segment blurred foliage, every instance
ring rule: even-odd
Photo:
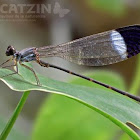
[[[71,139],[78,140],[94,140],[92,139],[101,140],[112,140],[120,136],[116,136],[121,132],[119,128],[107,119],[102,116],[99,114],[93,111],[89,108],[75,101],[65,97],[56,95],[51,95],[49,99],[46,99],[46,100],[42,106],[36,121],[33,133],[32,140],[39,140],[45,138],[45,139],[54,140],[73,140]],[[95,72],[94,76],[90,74],[89,76],[104,82],[108,82],[109,84],[114,85],[119,88],[124,89],[124,83],[121,77],[115,74],[102,72]],[[82,85],[93,86],[93,83],[87,81],[82,79],[76,78],[71,82],[73,83]],[[95,86],[97,86],[98,87],[99,86],[95,84]],[[100,88],[102,88],[101,85]]]
[[[89,0],[87,1],[89,5],[96,9],[100,9],[98,10],[103,11],[110,14],[115,16],[119,16],[123,15],[126,9],[126,7],[123,0]]]

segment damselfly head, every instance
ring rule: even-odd
[[[10,56],[15,54],[16,53],[16,49],[12,46],[8,46],[7,50],[6,51],[6,56]]]

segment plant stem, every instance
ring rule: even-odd
[[[17,119],[17,118],[19,115],[25,103],[30,92],[31,91],[28,91],[24,92],[15,110],[13,114],[7,124],[0,136],[0,140],[6,140],[6,139],[12,128],[15,123],[15,122]]]

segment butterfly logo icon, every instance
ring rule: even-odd
[[[61,8],[60,4],[57,2],[56,2],[54,6],[53,12],[54,14],[58,14],[59,16],[59,17],[63,18],[64,16],[70,12],[70,10],[69,9],[65,9]]]

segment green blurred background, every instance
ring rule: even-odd
[[[5,52],[8,45],[13,45],[18,50],[20,50],[32,46],[39,47],[54,44],[59,44],[70,41],[74,39],[124,26],[140,23],[140,0],[64,0],[57,0],[59,1],[51,0],[24,0],[20,1],[16,0],[0,0],[0,7],[4,4],[8,4],[8,6],[3,10],[8,11],[9,5],[14,4],[36,4],[36,5],[43,4],[50,8],[50,12],[43,14],[39,13],[34,13],[30,14],[26,13],[28,8],[22,13],[15,13],[13,12],[4,14],[1,10],[0,15],[0,63],[7,59]],[[90,140],[95,139],[99,140],[101,139],[108,140],[129,139],[119,128],[106,119],[81,104],[66,98],[48,94],[41,92],[32,92],[29,97],[25,106],[16,123],[12,132],[8,138],[9,140],[30,139],[39,139],[58,140],[63,139],[67,140],[71,139],[78,140]],[[45,59],[47,62],[61,66],[77,73],[92,72],[96,70],[106,70],[110,72],[114,72],[119,73],[120,76],[124,78],[127,88],[131,84],[135,71],[135,66],[137,59],[137,55],[127,61],[108,66],[100,67],[91,67],[79,66],[61,59],[55,58],[49,58]],[[0,90],[1,88],[0,97],[0,128],[1,132],[17,104],[21,96],[21,93],[11,91],[4,83],[0,82]],[[36,64],[33,65],[36,71],[48,77],[65,82],[74,77],[72,76],[56,70],[42,68]],[[51,129],[47,129],[43,124],[50,126]],[[44,118],[45,122],[38,120]],[[17,14],[20,18],[16,18]],[[27,16],[21,18],[22,15]],[[46,112],[44,112],[44,108],[46,108]],[[35,6],[33,10],[36,10]]]

